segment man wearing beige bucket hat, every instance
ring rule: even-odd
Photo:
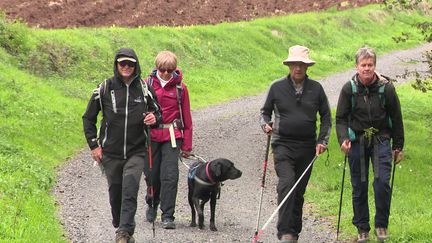
[[[272,136],[271,144],[273,149],[275,168],[279,180],[277,186],[278,204],[280,204],[298,179],[299,183],[279,210],[279,217],[277,225],[277,236],[280,242],[289,243],[297,242],[302,228],[302,211],[305,191],[312,169],[307,169],[315,158],[326,150],[329,139],[331,124],[331,114],[327,97],[321,84],[309,78],[306,73],[308,68],[316,63],[309,58],[309,48],[297,45],[290,47],[288,58],[282,62],[289,67],[289,75],[274,81],[271,85],[261,111],[260,125],[265,133]],[[317,123],[317,112],[320,116],[320,128],[318,137],[316,133]],[[302,180],[298,178],[304,173]],[[274,121],[271,120],[274,113]]]

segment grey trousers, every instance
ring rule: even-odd
[[[136,226],[134,217],[137,209],[137,201],[139,186],[143,168],[144,169],[145,153],[133,155],[126,159],[122,159],[112,158],[104,155],[102,161],[108,182],[109,192],[109,197],[111,208],[112,217],[113,217],[112,223],[114,227],[118,227],[117,231],[125,231],[132,235],[134,234],[135,226]]]
[[[174,220],[175,207],[177,194],[179,176],[178,159],[182,142],[182,139],[176,139],[177,148],[172,148],[171,141],[163,142],[152,142],[152,169],[150,173],[149,162],[147,159],[144,168],[145,179],[147,186],[147,190],[146,201],[148,205],[152,206],[153,202],[157,206],[160,202],[160,206],[162,213],[161,218],[163,220],[167,219]],[[151,187],[153,187],[154,195],[151,194]]]

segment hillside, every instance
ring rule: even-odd
[[[206,24],[215,24],[223,22],[232,22],[255,19],[261,17],[286,15],[290,13],[298,13],[324,10],[330,8],[344,9],[363,6],[367,4],[383,2],[380,0],[277,0],[243,0],[239,1],[225,0],[144,0],[117,1],[101,0],[96,1],[80,0],[4,0],[0,2],[0,7],[10,19],[19,18],[33,27],[47,28],[88,27],[117,26],[130,27],[162,25],[167,26],[199,25]]]

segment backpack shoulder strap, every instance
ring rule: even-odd
[[[100,83],[97,88],[93,90],[94,95],[95,93],[94,100],[98,100],[99,102],[102,113],[103,114],[104,114],[103,110],[103,106],[102,99],[106,92],[109,80],[107,79]]]
[[[152,84],[152,79],[153,78],[149,77],[145,80],[141,79],[141,85],[144,101],[147,105],[148,100],[147,100],[148,98],[153,99],[154,99],[152,94],[153,93],[149,92],[148,86]]]
[[[385,108],[386,103],[385,94],[385,84],[382,84],[379,88],[379,90],[378,91],[381,102],[381,103]]]
[[[180,81],[180,83],[176,85],[177,101],[179,106],[181,106],[181,102],[182,88],[182,81]]]
[[[181,104],[182,98],[182,87],[183,81],[181,80],[179,84],[176,85],[177,101],[180,115],[180,119],[182,126],[183,128],[184,126],[182,110],[182,106]]]
[[[355,95],[358,93],[357,88],[357,86],[354,80],[352,79],[350,80],[351,86],[351,92],[352,90],[351,99],[351,106],[352,110],[354,110],[356,99]]]

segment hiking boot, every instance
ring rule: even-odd
[[[149,204],[146,212],[146,220],[149,222],[154,222],[157,216],[157,211],[158,205],[155,205],[155,207],[151,207]]]
[[[130,236],[128,232],[123,231],[119,231],[118,233],[117,231],[116,238],[116,243],[135,243],[135,239],[131,236]]]
[[[369,239],[369,232],[364,231],[360,231],[358,235],[358,238],[357,243],[366,243]]]
[[[176,227],[176,226],[173,219],[164,219],[162,222],[163,228],[166,229],[175,229]]]
[[[291,234],[285,234],[281,236],[280,243],[297,243],[298,237],[295,236]]]
[[[388,239],[388,235],[387,230],[388,229],[379,227],[375,229],[375,233],[378,241],[381,242],[383,242]]]

